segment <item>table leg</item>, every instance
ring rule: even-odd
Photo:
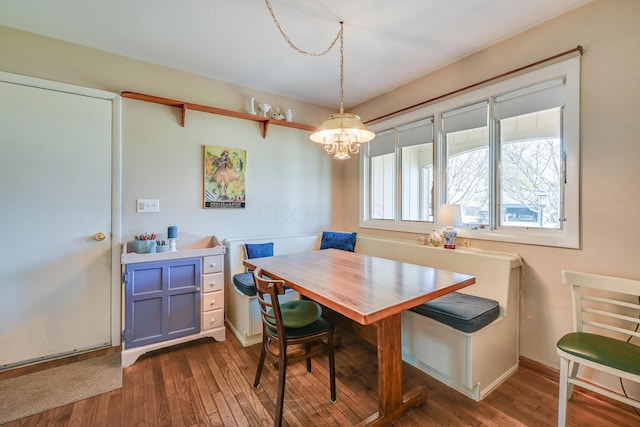
[[[412,407],[421,405],[427,399],[427,391],[422,387],[418,387],[402,396],[402,360],[401,337],[401,313],[380,320],[377,324],[378,383],[379,411],[357,425],[360,426],[381,426],[387,423]]]

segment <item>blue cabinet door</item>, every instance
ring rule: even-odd
[[[125,293],[125,325],[123,335],[124,348],[131,348],[168,340],[193,334],[200,332],[201,306],[201,257],[175,260],[139,263],[126,265],[124,277]]]

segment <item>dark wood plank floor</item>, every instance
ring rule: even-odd
[[[118,390],[6,424],[7,427],[24,426],[246,426],[256,427],[272,425],[277,373],[269,363],[265,365],[261,387],[255,391],[252,386],[260,345],[243,348],[231,333],[225,343],[205,339],[142,356],[133,366],[124,369],[123,388]],[[557,377],[551,370],[544,372],[527,363],[507,381],[481,402],[473,401],[406,364],[403,381],[406,391],[418,384],[424,384],[430,392],[427,403],[411,410],[390,424],[397,427],[452,426],[555,426],[557,413]],[[348,426],[356,424],[377,410],[377,377],[375,348],[349,333],[343,332],[341,345],[336,351],[337,385],[338,401],[330,404],[327,357],[314,358],[312,374],[307,374],[303,362],[289,367],[285,397],[284,426]],[[640,426],[640,418],[630,407],[607,400],[602,400],[589,393],[577,392],[569,404],[568,426]]]

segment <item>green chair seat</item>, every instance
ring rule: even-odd
[[[280,309],[284,327],[287,328],[302,328],[316,322],[322,316],[322,310],[319,304],[315,302],[307,300],[292,300],[280,304]],[[268,317],[268,321],[275,326],[275,320]]]
[[[604,336],[582,332],[574,332],[565,335],[557,342],[557,347],[561,350],[571,354],[594,362],[640,376],[640,346]]]

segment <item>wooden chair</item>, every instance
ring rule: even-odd
[[[574,323],[574,331],[562,337],[557,344],[557,352],[560,358],[558,426],[564,426],[566,418],[567,400],[571,398],[574,384],[624,403],[640,408],[640,401],[626,396],[624,389],[620,392],[577,378],[577,372],[580,365],[627,380],[640,383],[640,346],[631,343],[632,338],[640,338],[640,281],[568,271],[562,271],[562,282],[571,286],[573,301]]]
[[[286,372],[287,364],[302,359],[306,359],[307,372],[311,372],[311,358],[317,354],[328,352],[329,364],[331,401],[336,402],[334,347],[334,324],[329,320],[321,316],[321,308],[317,303],[307,300],[296,300],[279,303],[278,296],[285,292],[285,283],[281,280],[271,280],[264,278],[261,269],[256,269],[253,273],[260,307],[263,327],[263,336],[261,353],[254,383],[254,388],[258,388],[266,356],[278,366],[279,373],[276,408],[276,414],[274,420],[274,426],[281,426],[283,409]]]

